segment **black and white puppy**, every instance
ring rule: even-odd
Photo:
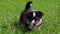
[[[22,13],[20,17],[20,24],[25,26],[31,29],[34,28],[35,29],[41,25],[42,23],[42,17],[44,14],[40,11],[32,9],[29,7],[33,4],[32,3],[30,0],[29,2],[27,2],[25,9]]]

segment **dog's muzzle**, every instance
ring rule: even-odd
[[[31,25],[32,26],[39,26],[42,22],[42,17],[41,19],[34,21],[36,20],[32,20]]]
[[[35,25],[35,20],[32,20],[31,25],[31,26],[35,26],[36,24]]]

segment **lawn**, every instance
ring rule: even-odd
[[[42,26],[40,30],[33,30],[30,32],[26,32],[26,34],[60,34],[60,13],[59,15],[60,11],[60,0],[32,0],[33,4],[34,5],[30,8],[42,11],[44,14],[43,18],[43,22]],[[0,0],[0,34],[24,34],[24,31],[23,33],[22,29],[15,27],[14,23],[15,24],[19,22],[19,18],[22,11],[23,10],[24,10],[26,3],[30,0]]]

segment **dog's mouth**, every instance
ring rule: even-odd
[[[36,21],[33,20],[29,26],[28,27],[28,28],[33,29],[35,29],[40,26],[42,22],[42,17],[40,20],[36,20]]]

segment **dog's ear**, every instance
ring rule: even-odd
[[[39,11],[36,13],[40,16],[38,17],[41,17],[45,14],[40,11]]]
[[[42,16],[45,15],[40,11],[37,12]]]

